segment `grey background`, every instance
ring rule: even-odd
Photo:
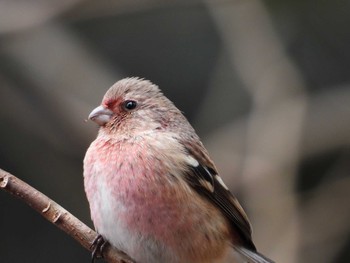
[[[254,240],[260,251],[279,262],[348,262],[350,258],[349,224],[350,220],[350,165],[349,137],[350,127],[350,30],[349,1],[158,1],[89,1],[75,0],[53,1],[16,1],[2,0],[0,7],[0,167],[14,174],[55,200],[83,221],[92,226],[83,187],[82,161],[87,148],[96,135],[97,128],[93,123],[84,121],[92,109],[99,104],[104,93],[115,81],[127,76],[144,77],[159,85],[164,92],[187,116],[202,138],[224,179],[246,209],[254,228]],[[77,243],[24,204],[4,192],[0,192],[0,262],[89,262],[90,254]]]

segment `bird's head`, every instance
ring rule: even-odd
[[[89,115],[89,119],[95,122],[105,130],[112,131],[125,131],[130,132],[140,130],[146,131],[152,129],[162,129],[166,128],[174,115],[182,115],[178,109],[174,106],[172,102],[165,97],[157,86],[147,80],[136,78],[125,78],[115,83],[106,93],[103,98],[101,105],[94,109]]]

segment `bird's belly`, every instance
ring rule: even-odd
[[[156,186],[154,181],[143,181],[141,185],[131,184],[120,179],[118,183],[112,184],[102,180],[96,182],[95,197],[91,197],[94,201],[90,200],[91,212],[96,229],[103,236],[113,245],[128,254],[138,262],[148,263],[167,262],[171,263],[184,262],[184,257],[188,263],[195,262],[221,262],[214,259],[220,254],[224,255],[223,251],[228,248],[228,243],[224,236],[222,229],[226,223],[214,213],[204,210],[199,207],[206,207],[197,204],[186,197],[179,197],[175,186],[161,182],[162,186]],[[211,219],[216,220],[217,228],[212,225]],[[203,248],[203,251],[198,251],[198,247]]]
[[[97,189],[97,193],[100,197],[95,208],[93,219],[97,231],[108,240],[111,244],[125,252],[138,262],[151,262],[155,263],[160,262],[180,262],[177,257],[170,248],[178,242],[177,238],[183,238],[179,231],[183,233],[186,230],[184,225],[180,228],[173,222],[176,220],[181,220],[174,210],[169,208],[172,205],[157,197],[150,202],[144,194],[139,191],[134,192],[134,189],[119,188],[118,194],[113,193],[113,191],[107,183],[99,182]],[[179,233],[177,237],[175,233]]]

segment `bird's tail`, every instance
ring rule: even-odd
[[[243,247],[234,247],[235,250],[244,258],[244,262],[249,263],[275,263],[275,262],[256,251],[253,251]]]

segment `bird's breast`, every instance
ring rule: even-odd
[[[84,176],[85,188],[90,205],[91,215],[98,232],[104,236],[114,245],[128,253],[132,256],[146,250],[153,250],[157,257],[164,258],[163,262],[172,262],[167,259],[188,253],[194,257],[207,257],[206,252],[211,249],[213,257],[227,246],[228,227],[224,217],[207,202],[191,190],[188,185],[173,174],[180,173],[181,166],[168,165],[167,162],[177,162],[168,156],[156,151],[154,146],[149,147],[142,143],[123,143],[111,145],[107,142],[94,142],[89,149],[84,160]],[[203,244],[203,254],[199,251],[193,253],[193,244]],[[216,251],[212,251],[214,244]],[[174,169],[179,171],[172,171],[168,169]],[[169,250],[164,250],[165,246]]]

